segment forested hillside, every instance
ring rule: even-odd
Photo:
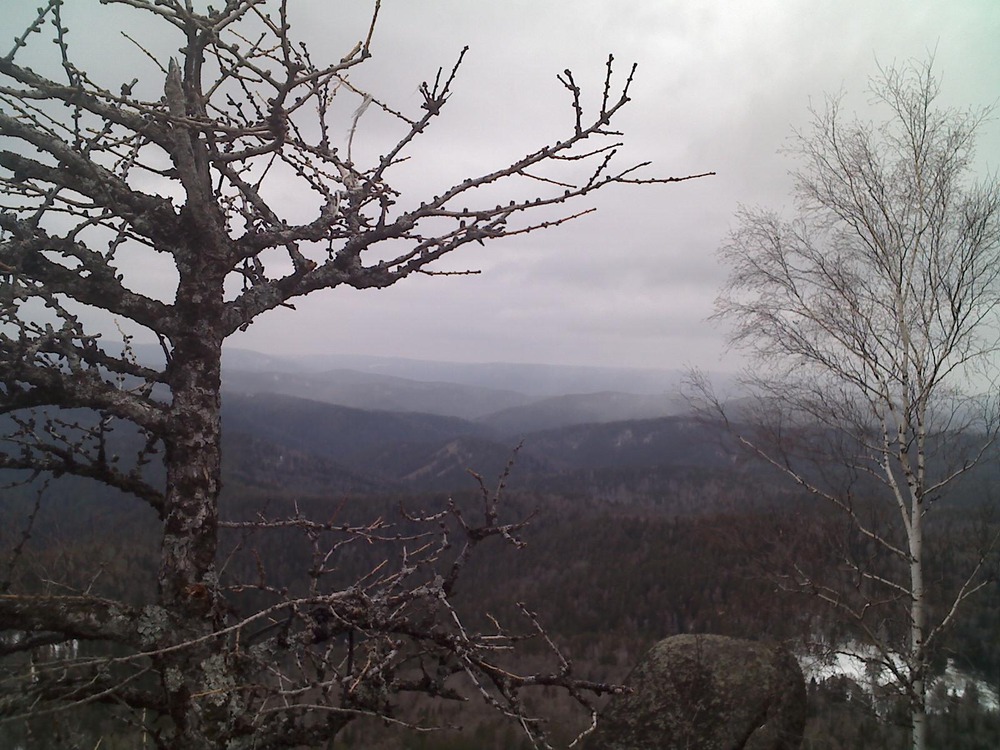
[[[459,601],[468,623],[489,629],[491,617],[516,629],[524,624],[517,603],[528,607],[588,679],[620,680],[651,644],[674,633],[703,632],[782,641],[798,649],[811,642],[844,643],[851,635],[818,599],[781,592],[779,576],[787,565],[838,571],[839,518],[739,453],[723,426],[689,416],[570,425],[512,437],[481,422],[414,412],[368,411],[280,395],[227,393],[224,403],[224,485],[221,516],[232,522],[297,515],[351,525],[392,524],[368,544],[342,546],[324,564],[345,587],[375,570],[397,569],[413,534],[424,533],[416,518],[444,509],[451,498],[470,519],[482,512],[474,469],[490,488],[511,457],[515,463],[499,510],[504,520],[530,518],[520,550],[495,540],[479,549],[460,582]],[[72,585],[95,594],[122,595],[137,602],[155,587],[155,518],[120,498],[99,494],[90,482],[54,482],[35,511],[35,496],[24,486],[5,503],[4,550],[31,536],[14,574],[28,588],[46,590],[48,569],[68,564],[79,573]],[[223,533],[220,567],[227,580],[257,582],[241,595],[248,611],[272,590],[304,591],[315,563],[313,538],[298,528],[252,531],[234,528]],[[446,750],[520,747],[523,739],[483,708],[405,700],[400,709],[406,720],[462,725],[463,730],[427,735],[362,722],[344,731],[335,747]],[[811,716],[806,748],[876,748],[901,746],[903,731],[877,719],[894,710],[891,696],[873,697],[843,678],[810,684]],[[936,659],[941,672],[949,661],[984,686],[1000,687],[1000,592],[995,581],[970,600]],[[973,685],[961,696],[940,691],[931,729],[942,747],[988,748],[1000,741],[1000,715],[978,699]],[[958,587],[958,560],[995,521],[975,515],[989,496],[986,481],[966,486],[966,498],[930,530],[942,549],[932,573],[937,580]],[[129,737],[126,726],[97,728],[39,721],[30,727],[36,737],[55,726],[67,744],[103,731],[111,748],[116,736]],[[554,710],[564,738],[584,719],[551,691],[542,690],[533,699]],[[129,580],[129,591],[106,590],[106,582]],[[26,730],[17,725],[6,730],[14,738]],[[318,540],[336,546],[335,533]]]

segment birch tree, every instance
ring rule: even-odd
[[[378,0],[355,45],[323,60],[292,35],[295,5],[284,0],[219,0],[214,7],[189,0],[100,0],[124,16],[138,13],[179,50],[167,60],[152,54],[152,42],[133,38],[135,61],[154,71],[134,80],[127,60],[103,78],[76,60],[62,0],[46,0],[0,61],[0,409],[10,429],[0,446],[0,467],[12,483],[54,475],[80,476],[122,491],[158,517],[161,531],[157,589],[140,605],[83,591],[21,591],[9,575],[0,594],[3,717],[45,716],[86,704],[116,706],[159,747],[180,749],[318,746],[361,714],[391,719],[395,695],[407,691],[457,699],[451,676],[465,674],[472,691],[521,724],[535,743],[544,744],[542,725],[524,710],[519,692],[530,685],[560,685],[576,697],[610,688],[577,679],[559,654],[552,671],[520,674],[497,660],[520,640],[505,629],[477,633],[465,627],[451,604],[457,576],[473,548],[491,538],[517,543],[518,522],[501,523],[494,495],[486,492],[480,523],[451,508],[420,518],[429,530],[408,538],[396,562],[338,589],[330,572],[342,546],[402,539],[386,527],[260,516],[258,529],[297,528],[316,549],[311,589],[298,599],[254,581],[224,585],[219,576],[219,528],[239,524],[220,517],[220,364],[223,341],[271,310],[338,287],[378,290],[416,274],[450,273],[439,261],[464,247],[551,228],[589,212],[587,197],[606,186],[682,182],[646,175],[643,164],[622,163],[612,122],[628,103],[633,70],[621,75],[608,59],[602,88],[588,98],[568,69],[552,79],[568,102],[564,137],[429,196],[404,195],[393,186],[393,177],[449,103],[465,53],[417,88],[419,99],[410,112],[357,85],[355,73],[376,48]],[[351,152],[374,113],[396,128],[380,155],[364,163]],[[131,281],[146,262],[167,262],[174,287],[165,295],[144,291]],[[242,585],[267,592],[270,603],[249,614],[233,612],[232,598]],[[138,330],[161,345],[159,365],[134,356],[131,336]],[[116,455],[111,436],[129,425],[138,435],[136,456]],[[30,536],[30,517],[5,569],[15,569]],[[125,337],[102,334],[95,320],[123,325]],[[68,646],[80,642],[92,644],[85,659]],[[525,610],[527,631],[543,634]],[[337,3],[323,9],[335,24]]]
[[[926,535],[929,515],[947,498],[961,478],[990,456],[997,434],[998,276],[1000,272],[1000,185],[992,178],[976,183],[972,174],[975,139],[990,110],[961,110],[939,107],[939,85],[930,63],[882,70],[869,89],[884,118],[874,124],[846,117],[840,98],[830,98],[805,131],[795,134],[792,149],[802,167],[794,174],[797,211],[791,220],[767,209],[745,208],[719,256],[731,275],[717,302],[717,317],[731,326],[730,343],[750,356],[755,373],[746,379],[754,404],[736,421],[742,442],[762,459],[843,515],[852,530],[841,539],[843,568],[824,574],[793,562],[786,583],[831,603],[878,652],[879,668],[892,672],[908,706],[913,749],[925,749],[927,692],[932,653],[964,602],[985,584],[984,561],[996,539],[969,556],[963,584],[951,592],[934,591],[925,574],[931,552]],[[946,603],[929,616],[930,595]]]

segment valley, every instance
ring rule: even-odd
[[[739,450],[726,427],[690,413],[680,395],[680,374],[570,368],[449,366],[445,363],[355,362],[279,362],[243,351],[228,361],[223,375],[223,519],[232,522],[303,517],[356,525],[383,523],[390,530],[365,545],[349,544],[328,561],[332,585],[346,586],[384,565],[393,571],[404,559],[407,537],[426,533],[416,519],[454,505],[470,520],[483,514],[483,487],[492,493],[509,465],[497,509],[503,522],[531,521],[519,534],[521,549],[494,538],[477,550],[460,580],[459,600],[466,622],[488,630],[491,617],[514,626],[522,620],[516,604],[525,602],[582,676],[619,681],[652,643],[675,633],[702,632],[781,641],[798,651],[817,643],[845,643],[851,633],[818,599],[781,592],[780,578],[789,563],[836,572],[839,518]],[[43,589],[56,560],[73,560],[74,578],[61,584],[142,602],[155,585],[155,552],[142,541],[155,538],[156,518],[124,497],[99,494],[86,480],[53,482],[32,516],[35,489],[22,485],[7,496],[3,549],[13,548],[31,518],[29,550],[16,572],[23,586]],[[973,599],[944,641],[936,664],[940,675],[952,675],[936,695],[932,735],[951,748],[987,748],[1000,743],[1000,716],[991,700],[1000,684],[1000,591],[995,578]],[[850,674],[814,671],[808,674],[811,712],[806,748],[902,746],[903,730],[884,720],[895,704],[890,694],[871,695]],[[334,747],[451,750],[520,747],[521,740],[488,710],[403,701],[400,710],[415,722],[462,723],[464,731],[400,736],[375,723],[351,725]],[[224,532],[219,556],[225,582],[257,581],[271,590],[299,591],[309,580],[311,539],[289,530],[272,533],[231,529]],[[960,585],[953,563],[984,528],[973,522],[969,509],[982,504],[982,485],[970,485],[934,530],[941,544],[933,573],[946,590]],[[583,719],[550,692],[540,691],[537,702],[568,735]],[[121,455],[127,455],[131,438],[120,432]],[[543,650],[528,646],[527,659],[541,659]]]

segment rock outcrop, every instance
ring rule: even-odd
[[[680,635],[661,641],[652,648],[625,681],[633,692],[615,697],[600,716],[596,730],[587,740],[586,750],[772,750],[794,750],[800,748],[806,715],[806,694],[803,676],[794,657],[781,646],[710,635]]]

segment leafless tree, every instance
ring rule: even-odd
[[[455,580],[472,548],[490,536],[516,542],[520,522],[500,523],[494,495],[486,493],[483,520],[476,525],[452,507],[424,519],[424,530],[403,534],[378,524],[323,524],[301,517],[255,519],[255,528],[297,528],[315,547],[312,588],[294,599],[260,581],[243,582],[271,596],[270,603],[251,613],[237,613],[219,576],[220,410],[220,361],[223,342],[264,313],[310,293],[337,287],[385,288],[413,274],[435,274],[435,263],[463,246],[543,230],[589,212],[579,201],[608,185],[670,183],[692,178],[646,178],[642,164],[618,165],[619,134],[610,123],[628,102],[633,70],[617,84],[609,57],[603,89],[590,106],[569,70],[557,76],[571,103],[567,134],[514,161],[418,201],[393,189],[390,179],[449,101],[462,60],[419,87],[420,109],[408,114],[352,82],[351,72],[371,57],[379,3],[360,42],[331,63],[319,61],[292,34],[288,0],[224,0],[200,10],[192,0],[101,0],[145,17],[181,46],[177,57],[160,61],[138,39],[135,49],[163,71],[160,80],[103,80],[75,64],[61,0],[47,0],[0,64],[0,407],[10,428],[1,446],[0,466],[15,482],[53,475],[78,475],[122,491],[158,514],[161,533],[157,591],[141,606],[94,596],[88,589],[68,594],[20,590],[6,574],[0,604],[4,669],[0,699],[4,720],[99,703],[130,709],[149,740],[174,749],[317,746],[359,715],[391,716],[394,697],[405,690],[456,698],[451,676],[462,672],[486,700],[521,723],[536,743],[544,743],[542,728],[518,702],[522,687],[557,684],[579,697],[610,687],[578,680],[560,655],[552,673],[517,674],[496,657],[519,640],[504,628],[482,633],[467,629],[451,604]],[[384,539],[404,542],[400,557],[345,587],[330,587],[328,574],[342,545]],[[361,132],[365,110],[378,111],[398,129],[383,154],[365,165],[333,145],[337,134]],[[144,294],[127,280],[148,259],[168,260],[177,280],[168,295]],[[131,336],[140,329],[161,342],[162,367],[134,356]],[[112,434],[136,429],[141,450],[131,458],[115,455]],[[70,645],[81,642],[108,646],[101,656],[75,654]],[[115,341],[98,333],[110,319],[130,329]],[[30,538],[30,518],[12,552],[11,570]],[[28,660],[44,646],[51,661]],[[528,629],[545,635],[526,611]]]
[[[968,557],[963,582],[930,620],[926,518],[966,474],[991,455],[997,436],[998,277],[1000,273],[1000,187],[995,179],[974,185],[970,178],[976,134],[989,111],[942,109],[937,104],[939,86],[929,63],[885,69],[872,81],[871,92],[887,117],[876,125],[846,118],[836,97],[814,115],[810,129],[795,135],[793,150],[803,165],[795,175],[798,212],[790,222],[771,210],[745,209],[720,255],[731,275],[717,303],[718,317],[731,325],[731,343],[751,356],[755,371],[744,381],[754,399],[733,422],[747,448],[842,514],[849,528],[840,538],[843,567],[835,573],[795,564],[787,582],[832,604],[877,650],[881,668],[891,670],[909,706],[913,748],[926,748],[926,697],[932,651],[967,599],[985,584],[984,561],[996,538]]]

